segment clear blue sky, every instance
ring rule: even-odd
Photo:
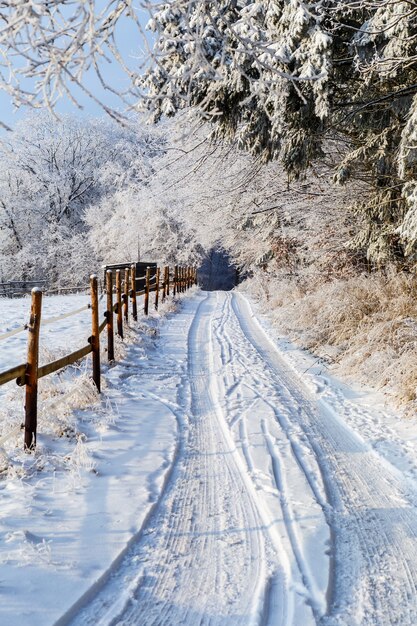
[[[129,20],[123,20],[120,24],[117,32],[119,48],[126,63],[133,69],[137,69],[139,65],[139,59],[143,53],[143,43],[136,27]],[[91,116],[96,117],[105,115],[104,110],[77,88],[73,88],[73,94],[83,107],[80,111],[68,97],[63,98],[59,103],[56,109],[58,113],[68,113],[80,116]],[[16,110],[7,94],[0,90],[0,117],[1,121],[13,128],[17,122],[34,109],[23,107]],[[108,91],[104,91],[96,76],[92,74],[86,77],[86,83],[96,96],[107,105],[118,110],[123,110],[124,105],[117,96]],[[126,76],[117,63],[114,62],[110,64],[104,62],[102,69],[105,79],[113,86],[122,90],[129,84]]]

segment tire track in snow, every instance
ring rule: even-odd
[[[253,580],[261,584],[265,577],[265,550],[261,524],[235,464],[233,451],[222,437],[217,423],[215,389],[209,375],[213,368],[210,339],[213,304],[203,300],[190,329],[188,372],[191,390],[191,413],[186,448],[177,479],[164,499],[164,505],[154,522],[154,539],[142,547],[140,556],[144,569],[142,583],[129,604],[118,618],[118,624],[186,624],[213,623],[244,624],[255,623],[260,590],[253,589]]]
[[[294,487],[294,472],[299,474],[297,486],[305,493],[311,489],[311,495],[304,496],[305,501],[309,503],[309,511],[317,498],[320,505],[329,508],[322,489],[314,482],[312,469],[308,465],[303,456],[300,443],[293,432],[294,428],[278,413],[288,409],[282,402],[275,384],[271,384],[269,373],[254,352],[253,347],[243,332],[232,306],[233,296],[223,293],[220,297],[225,298],[222,317],[215,334],[220,346],[220,355],[233,353],[233,358],[223,363],[225,370],[223,374],[226,389],[228,384],[235,386],[234,380],[238,380],[241,387],[250,391],[253,397],[248,399],[239,407],[232,406],[225,394],[229,424],[231,428],[239,421],[239,431],[234,435],[240,443],[243,458],[256,489],[277,494],[278,503],[264,502],[264,506],[270,510],[270,524],[276,530],[277,523],[276,512],[280,509],[288,541],[286,549],[290,559],[294,563],[290,576],[295,584],[298,569],[299,586],[304,586],[302,604],[310,605],[313,612],[312,616],[300,609],[296,619],[304,624],[319,620],[326,608],[325,587],[322,591],[318,588],[311,571],[311,567],[317,567],[317,550],[313,557],[305,554],[300,539],[301,532],[296,515],[291,511],[290,494],[287,489],[285,475],[291,475]],[[293,459],[287,459],[278,472],[279,458],[278,448],[274,444],[267,425],[268,420],[271,426],[280,425],[280,433],[290,447]],[[256,451],[261,460],[269,459],[269,472],[259,470],[251,453],[251,449]],[[328,559],[324,546],[318,562],[328,571]],[[275,489],[268,488],[259,478],[260,474],[264,477],[268,474],[270,483]],[[329,537],[324,517],[319,524]],[[251,438],[247,434],[248,426],[251,426]],[[277,551],[282,550],[282,543],[280,539]],[[320,518],[320,509],[316,506],[316,513]],[[273,612],[270,608],[271,624],[273,619]],[[254,409],[250,415],[248,408]],[[258,449],[263,448],[261,456]]]
[[[285,473],[282,460],[280,458],[278,446],[274,445],[274,441],[268,429],[267,423],[264,418],[262,421],[262,430],[264,434],[268,450],[272,460],[272,469],[275,483],[280,495],[280,502],[290,543],[304,584],[310,595],[310,600],[315,618],[318,620],[322,614],[322,605],[314,599],[320,596],[320,592],[316,587],[315,581],[302,549],[302,543],[299,536],[299,531],[290,498],[288,487],[286,484]]]
[[[392,470],[339,417],[325,402],[319,402],[316,406],[301,382],[296,381],[295,373],[288,375],[286,366],[256,320],[252,319],[249,306],[243,298],[234,296],[233,306],[245,335],[258,353],[261,361],[267,365],[273,380],[286,393],[288,406],[294,405],[293,417],[304,430],[320,464],[328,495],[333,506],[332,526],[334,543],[334,552],[330,607],[329,614],[321,620],[327,626],[335,624],[367,624],[371,625],[396,624],[411,626],[417,624],[417,512],[412,500],[410,501],[396,470]]]
[[[256,492],[248,477],[226,425],[219,399],[222,391],[217,386],[212,337],[212,318],[217,305],[213,296],[201,301],[191,325],[188,337],[188,371],[185,380],[189,381],[191,404],[180,418],[183,422],[181,443],[175,468],[169,482],[137,544],[130,552],[124,562],[88,608],[84,617],[78,617],[72,622],[78,626],[90,624],[113,626],[165,626],[210,624],[214,626],[257,625],[262,619],[265,591],[270,573],[270,562],[278,559],[271,545],[262,512],[258,509]],[[276,564],[273,601],[278,608],[279,625],[291,624],[291,608],[288,604],[285,568]]]

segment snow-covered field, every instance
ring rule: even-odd
[[[40,365],[48,363],[85,345],[91,333],[91,311],[88,307],[89,298],[87,294],[43,297],[40,343]],[[29,320],[31,299],[27,297],[12,299],[0,298],[0,371],[5,371],[14,366],[26,362],[27,348],[27,332],[23,328]],[[23,419],[23,408],[24,388],[18,388],[15,382],[0,386],[0,442],[12,432],[16,431]],[[53,377],[44,378],[40,383],[40,420],[42,420],[44,411],[43,405],[45,402],[50,405],[54,396],[54,403],[64,392],[64,388],[71,384],[73,377],[66,372]],[[100,303],[100,317],[104,311],[103,298]],[[86,369],[86,362],[78,369],[78,373]],[[67,408],[68,402],[59,407],[61,412]],[[72,394],[78,394],[75,386]],[[76,400],[73,406],[77,406]]]
[[[104,392],[99,400],[89,380],[87,364],[41,384],[41,425],[37,455],[25,455],[21,450],[21,434],[4,442],[0,488],[0,528],[2,547],[0,554],[1,624],[65,625],[226,625],[393,624],[412,625],[417,623],[416,583],[417,579],[417,426],[414,420],[402,421],[383,404],[383,398],[359,389],[351,389],[329,376],[324,365],[276,335],[266,320],[255,316],[247,299],[238,293],[192,291],[179,302],[177,311],[143,320],[130,333],[131,345],[117,345],[118,363],[104,371]],[[89,310],[45,327],[42,340],[45,361],[83,345],[90,332]],[[22,393],[12,382],[1,389],[1,415],[8,428],[22,419]],[[1,301],[2,333],[27,320],[29,300]],[[25,360],[25,333],[0,342],[1,370]],[[45,298],[44,319],[84,306],[88,296]],[[80,345],[72,330],[77,323]]]
[[[85,344],[87,338],[91,333],[91,311],[87,307],[90,301],[89,294],[77,294],[75,295],[44,296],[42,307],[41,360],[41,364],[48,361],[49,353],[57,354],[61,352],[70,352]],[[27,334],[23,331],[12,336],[3,338],[3,335],[20,328],[29,321],[31,298],[28,296],[14,299],[0,298],[0,371],[26,361]],[[84,307],[84,310],[77,314],[55,322],[56,318],[80,309]]]

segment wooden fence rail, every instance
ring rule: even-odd
[[[106,273],[106,309],[103,322],[99,323],[99,309],[98,280],[96,275],[90,276],[90,292],[91,304],[76,311],[76,313],[90,307],[92,314],[92,333],[86,345],[52,362],[39,367],[39,337],[41,328],[42,290],[37,287],[32,289],[30,320],[27,326],[28,336],[27,361],[0,373],[0,386],[14,380],[21,386],[26,386],[25,398],[24,449],[29,452],[35,450],[37,433],[37,413],[38,379],[58,371],[84,358],[91,353],[93,358],[93,381],[99,393],[101,389],[100,346],[100,334],[107,327],[107,357],[109,362],[114,361],[114,314],[117,315],[117,333],[122,340],[124,324],[128,324],[129,312],[129,297],[131,302],[133,320],[137,320],[137,296],[144,295],[144,314],[148,316],[149,310],[150,293],[155,292],[154,308],[158,309],[161,290],[163,302],[171,292],[173,296],[184,291],[197,283],[197,271],[195,267],[174,267],[172,273],[167,265],[161,274],[160,268],[148,268],[144,277],[135,277],[135,264],[129,269],[125,270],[124,280],[122,281],[120,269],[115,270],[115,282],[113,282],[113,270],[109,269]],[[145,289],[136,290],[137,279],[145,278]],[[49,323],[71,315],[71,313],[43,322]],[[113,289],[117,294],[113,305]],[[151,276],[151,269],[155,272]]]

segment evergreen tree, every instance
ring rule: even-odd
[[[162,115],[173,115],[181,108],[191,106],[202,118],[213,122],[216,134],[237,139],[240,146],[267,160],[280,158],[292,178],[299,176],[312,161],[327,152],[328,141],[337,141],[342,151],[335,178],[342,183],[355,178],[367,182],[370,192],[357,208],[365,225],[353,245],[367,250],[368,256],[378,263],[413,252],[417,237],[416,192],[413,180],[416,142],[413,138],[417,120],[415,39],[417,35],[417,10],[409,2],[384,0],[335,2],[321,0],[310,2],[280,0],[264,2],[194,2],[174,0],[156,11],[149,25],[156,34],[155,63],[143,78],[146,104],[156,120]]]

